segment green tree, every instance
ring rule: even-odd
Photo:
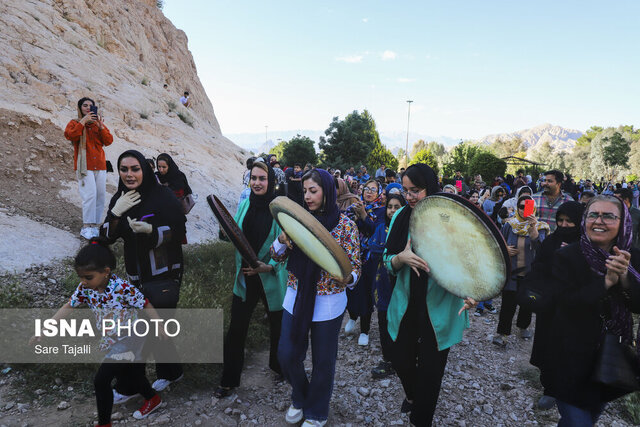
[[[292,166],[296,163],[301,163],[303,167],[307,163],[314,165],[316,165],[318,161],[318,156],[315,149],[314,143],[315,142],[308,137],[298,134],[287,142],[286,143],[282,155],[282,165]]]
[[[507,166],[506,162],[488,151],[478,151],[473,157],[469,163],[468,170],[471,176],[480,174],[486,182],[490,182],[495,176],[504,176]]]
[[[407,166],[406,161],[406,157],[404,149],[400,148],[397,153],[396,158],[398,162],[398,167],[401,168],[405,168],[405,170]]]
[[[398,160],[385,146],[380,143],[378,143],[368,156],[366,162],[367,167],[370,174],[374,172],[379,168],[381,164],[385,164],[386,168],[396,171],[398,168]]]
[[[602,127],[596,126],[591,126],[591,128],[584,133],[581,137],[580,136],[576,142],[577,147],[578,146],[590,146],[592,140],[600,133],[604,130]]]
[[[526,151],[526,147],[520,138],[515,138],[508,140],[496,139],[493,143],[489,145],[489,151],[498,157],[502,158],[510,156],[515,156],[518,152]]]
[[[270,154],[274,154],[276,155],[278,160],[282,162],[283,162],[283,155],[287,142],[288,141],[281,141],[270,150]],[[284,166],[284,163],[281,165]]]
[[[443,160],[443,176],[448,177],[453,176],[456,170],[460,170],[464,176],[469,176],[473,177],[474,173],[469,168],[471,160],[475,155],[481,152],[488,152],[485,148],[471,141],[466,141],[460,143],[453,148],[449,154]]]
[[[421,149],[423,150],[418,151],[415,155],[411,157],[410,161],[410,165],[418,163],[424,163],[431,167],[437,175],[439,172],[438,162],[436,157],[430,150],[426,149]]]
[[[334,117],[330,125],[325,131],[325,137],[320,137],[319,146],[325,157],[326,164],[344,170],[352,166],[361,164],[376,147],[381,144],[374,120],[368,111],[366,109],[361,113],[354,111],[343,120],[339,120],[339,117]]]
[[[606,165],[611,168],[613,176],[616,176],[616,171],[620,168],[628,168],[629,162],[630,144],[619,132],[615,132],[612,136],[603,138],[604,147],[603,148],[603,160]]]

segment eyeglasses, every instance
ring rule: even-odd
[[[523,209],[524,210],[525,209],[525,205],[520,205],[519,204],[518,209]]]
[[[363,190],[369,192],[376,192],[379,190],[375,187],[364,187]]]
[[[416,191],[404,190],[404,188],[401,192],[404,197],[406,198],[407,196],[416,197],[423,191],[427,190],[425,189],[420,189]]]
[[[620,217],[612,213],[607,213],[589,212],[586,217],[586,222],[594,222],[599,218],[601,218],[604,223],[609,225],[614,224],[618,219],[619,221]]]

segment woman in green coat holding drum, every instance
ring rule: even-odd
[[[397,277],[387,311],[388,332],[394,342],[392,346],[392,364],[402,383],[406,396],[400,411],[410,413],[411,424],[417,426],[431,426],[450,347],[461,341],[464,329],[469,325],[467,310],[477,304],[474,300],[457,298],[438,284],[429,274],[429,265],[412,250],[409,226],[413,209],[420,200],[439,192],[437,177],[432,169],[426,164],[414,164],[405,171],[402,178],[403,193],[408,204],[396,212],[389,227],[383,260],[389,272]],[[440,242],[429,242],[436,245]]]
[[[236,265],[236,274],[234,283],[230,325],[224,343],[224,365],[220,385],[213,394],[218,398],[228,396],[232,388],[239,386],[244,359],[244,349],[251,316],[259,298],[263,302],[268,315],[270,326],[270,349],[269,366],[278,376],[282,374],[277,357],[277,350],[282,318],[282,304],[286,290],[286,285],[288,274],[284,265],[271,260],[270,245],[280,234],[281,230],[269,211],[269,204],[275,197],[275,173],[271,167],[262,162],[256,162],[252,166],[249,183],[251,190],[249,198],[242,201],[234,217],[258,258],[258,267],[250,268],[237,251],[235,255]]]

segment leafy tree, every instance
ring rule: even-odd
[[[464,176],[469,176],[473,177],[474,173],[469,168],[471,160],[475,155],[481,152],[487,152],[486,149],[476,143],[468,141],[460,143],[453,148],[449,154],[443,161],[443,176],[453,176],[456,170],[460,170]]]
[[[410,160],[410,165],[418,163],[424,163],[431,167],[437,175],[439,172],[438,162],[436,157],[430,150],[426,149],[422,149],[415,154]]]
[[[513,138],[515,139],[508,140],[496,139],[493,143],[489,145],[489,150],[495,155],[500,158],[508,157],[509,156],[513,156],[520,152],[526,151],[526,148],[523,142],[520,138]]]
[[[481,174],[483,178],[486,182],[490,182],[495,176],[504,176],[507,166],[506,162],[489,152],[483,151],[478,151],[473,157],[469,163],[468,171],[470,172],[470,176]]]
[[[629,143],[619,132],[615,132],[612,136],[603,138],[603,159],[605,164],[612,169],[612,173],[615,177],[615,171],[619,168],[628,168],[629,153],[631,149]]]
[[[385,146],[380,143],[378,143],[374,149],[367,158],[366,163],[369,172],[375,172],[379,168],[381,164],[385,164],[387,168],[395,171],[398,170],[398,160]]]
[[[315,149],[314,143],[315,142],[308,137],[298,134],[287,142],[284,146],[283,152],[281,156],[283,165],[292,166],[296,163],[300,163],[304,166],[307,162],[313,165],[316,165],[318,161],[318,156]]]
[[[576,142],[577,147],[578,146],[590,146],[592,140],[600,133],[604,130],[602,127],[596,126],[591,126],[591,128],[584,133],[581,137],[580,136]]]
[[[381,144],[374,120],[368,111],[365,110],[361,113],[354,111],[343,120],[339,120],[339,117],[334,117],[330,125],[325,131],[326,138],[320,137],[319,146],[325,156],[325,162],[329,165],[344,170],[352,166],[361,164],[376,147]]]
[[[528,154],[529,159],[539,163],[541,163],[547,167],[551,164],[552,160],[555,155],[553,149],[548,141],[545,141],[536,148],[531,150]]]
[[[287,142],[285,141],[281,141],[270,150],[270,154],[274,154],[278,157],[276,158],[282,162],[283,162],[283,155]],[[284,162],[282,165],[284,166]]]

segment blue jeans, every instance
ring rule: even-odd
[[[304,367],[304,362],[308,345],[308,335],[305,341],[305,352],[300,355],[296,356],[291,338],[293,316],[283,309],[282,326],[278,350],[278,357],[283,374],[292,387],[292,403],[295,408],[303,410],[305,419],[320,421],[327,420],[334,379],[337,354],[339,333],[344,313],[335,319],[321,322],[312,322],[311,330],[312,360],[312,369],[311,382],[307,377]]]
[[[601,403],[589,408],[580,408],[561,401],[557,399],[557,407],[561,416],[558,425],[560,427],[592,427],[597,421],[601,414],[605,410],[606,403]]]
[[[484,310],[486,304],[492,305],[492,300],[487,300],[489,301],[483,301],[479,302],[477,308]]]

